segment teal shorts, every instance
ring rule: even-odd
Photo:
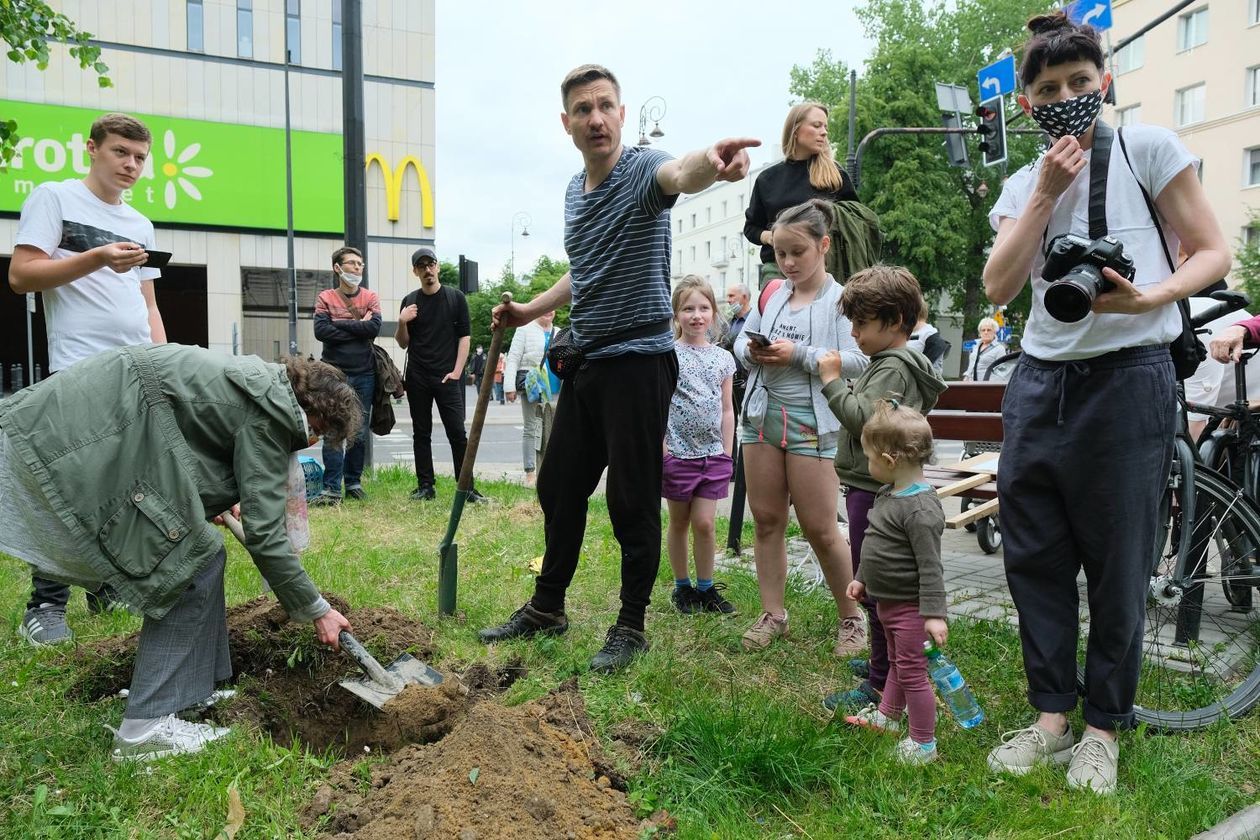
[[[826,448],[821,448],[815,414],[811,406],[781,404],[773,399],[769,399],[765,418],[759,426],[747,418],[740,425],[740,445],[764,443],[769,444],[789,454],[821,458],[834,459],[837,450],[834,435],[828,435],[832,440]]]

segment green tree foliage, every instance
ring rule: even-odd
[[[0,39],[7,47],[7,60],[20,64],[31,60],[41,72],[46,68],[50,59],[49,42],[61,42],[69,44],[69,53],[85,71],[89,69],[98,74],[98,85],[103,88],[113,86],[107,75],[109,68],[100,58],[100,48],[90,44],[91,34],[78,29],[74,22],[41,0],[0,0]],[[18,136],[17,121],[0,119],[0,171],[4,170],[15,153]]]
[[[884,260],[905,265],[916,275],[930,298],[944,293],[964,315],[965,329],[971,331],[988,308],[980,276],[993,235],[986,216],[1000,193],[1004,172],[981,167],[974,137],[967,137],[972,168],[949,167],[940,136],[892,135],[873,140],[863,151],[859,190],[862,200],[879,214],[886,237]],[[857,13],[867,33],[875,42],[873,53],[859,74],[857,93],[857,140],[878,127],[941,126],[933,82],[939,81],[968,86],[976,102],[976,72],[1006,48],[1018,49],[1027,36],[1023,26],[1030,15],[1045,9],[1042,0],[962,0],[953,3],[924,0],[869,0]],[[793,67],[789,91],[796,97],[821,101],[830,108],[832,138],[848,137],[849,68],[821,51],[810,65]],[[1037,152],[1036,138],[1008,135],[1010,172],[1033,159]],[[981,198],[974,189],[984,181],[989,194]],[[1008,98],[1007,115],[1016,110]]]
[[[489,350],[491,335],[491,314],[494,307],[499,303],[504,292],[510,292],[516,302],[527,302],[548,289],[569,270],[568,261],[556,260],[544,255],[537,262],[531,271],[516,279],[506,267],[498,280],[492,286],[488,284],[478,292],[468,296],[471,324],[471,345],[474,350],[479,345]],[[558,309],[555,323],[562,327],[568,324],[569,306]],[[503,347],[504,353],[509,346],[514,330],[508,330],[505,334]]]
[[[1252,233],[1249,242],[1240,238],[1235,257],[1237,265],[1233,272],[1241,288],[1251,299],[1250,311],[1254,313],[1260,311],[1260,210],[1252,209],[1249,226]]]

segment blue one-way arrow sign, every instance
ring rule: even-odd
[[[1076,25],[1089,25],[1100,32],[1111,28],[1113,26],[1111,0],[1075,0],[1067,8],[1066,12],[1070,20]]]
[[[1014,92],[1016,88],[1016,63],[1013,55],[1008,55],[981,69],[977,74],[980,101]]]

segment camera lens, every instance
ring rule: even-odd
[[[1088,265],[1078,265],[1058,280],[1049,284],[1044,296],[1044,304],[1048,313],[1058,321],[1068,323],[1075,323],[1085,318],[1091,310],[1094,301],[1102,286],[1103,278],[1095,267]]]

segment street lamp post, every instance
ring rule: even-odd
[[[661,96],[654,96],[646,100],[640,110],[639,121],[640,136],[637,146],[647,146],[651,144],[651,139],[663,137],[664,133],[659,126],[659,121],[665,117],[666,111],[666,102]],[[651,132],[647,132],[647,121],[653,122],[654,126]]]
[[[510,264],[513,281],[517,280],[517,274],[515,270],[514,249],[515,249],[516,227],[519,220],[522,230],[521,237],[529,237],[528,226],[532,223],[532,219],[529,214],[523,211],[519,211],[513,216],[511,224],[510,243]]]

